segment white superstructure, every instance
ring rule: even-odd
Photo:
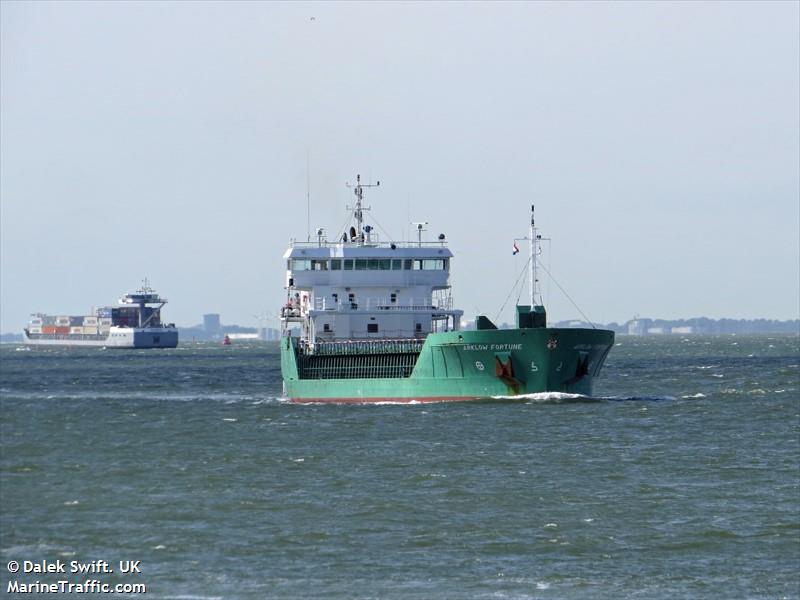
[[[292,242],[285,253],[287,302],[280,312],[284,330],[295,324],[300,324],[302,340],[312,348],[317,342],[374,339],[423,339],[431,332],[458,330],[463,311],[453,309],[449,278],[452,254],[447,247],[443,234],[436,242],[423,242],[421,238],[422,224],[418,225],[421,237],[415,242],[380,242],[370,226],[363,223],[363,191],[368,185],[362,184],[359,175],[354,190],[357,202],[352,209],[352,222],[345,231],[338,234],[335,241],[329,241],[320,229],[314,242]]]

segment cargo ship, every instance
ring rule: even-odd
[[[537,258],[542,240],[534,223],[532,206],[528,241],[529,249],[530,303],[516,306],[516,326],[500,329],[486,315],[477,315],[474,330],[462,330],[463,311],[454,308],[449,276],[453,256],[442,233],[436,241],[422,241],[425,223],[417,223],[417,241],[380,241],[372,226],[364,223],[363,190],[380,184],[362,184],[360,175],[353,186],[355,199],[349,227],[328,242],[323,229],[317,230],[316,240],[301,242],[292,239],[285,254],[287,299],[280,312],[282,326],[281,363],[285,398],[298,403],[439,402],[510,398],[519,399],[538,392],[561,392],[591,396],[592,385],[614,343],[614,332],[593,328],[549,328],[537,280]]]
[[[117,307],[104,307],[93,310],[90,315],[70,316],[55,316],[39,313],[33,314],[28,325],[24,330],[24,343],[31,345],[56,346],[78,346],[120,348],[175,348],[178,344],[178,331],[173,323],[163,323],[161,319],[161,310],[167,301],[150,288],[146,279],[142,288],[135,292],[123,295],[119,300]]]

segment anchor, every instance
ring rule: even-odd
[[[514,375],[512,359],[510,353],[499,353],[495,355],[495,375],[500,379],[516,393],[517,393],[521,383]]]

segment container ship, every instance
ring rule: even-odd
[[[31,345],[64,346],[89,346],[115,348],[175,348],[178,344],[178,331],[174,324],[163,323],[161,319],[161,309],[168,302],[151,289],[145,279],[143,287],[136,292],[123,295],[119,300],[117,307],[106,307],[95,309],[90,315],[72,316],[53,316],[40,313],[34,314],[24,330],[24,343]]]
[[[462,311],[454,308],[449,278],[453,256],[442,233],[432,242],[421,239],[426,223],[417,223],[417,241],[380,241],[372,226],[364,223],[363,193],[367,186],[358,175],[354,186],[355,200],[349,227],[329,242],[321,228],[315,240],[304,242],[291,241],[285,254],[287,299],[281,310],[281,365],[285,398],[300,403],[442,402],[524,397],[538,392],[562,392],[591,396],[592,385],[614,343],[614,332],[592,328],[549,328],[537,281],[537,258],[542,240],[534,223],[532,206],[528,243],[529,247],[530,303],[516,306],[516,327],[500,329],[485,315],[476,316],[475,330],[461,330]]]

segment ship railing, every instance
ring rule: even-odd
[[[333,341],[318,341],[311,347],[304,344],[299,345],[300,353],[306,355],[350,355],[373,354],[398,354],[409,353],[418,354],[422,349],[425,340],[418,338],[407,338],[405,339],[388,339]]]
[[[373,233],[369,241],[365,240],[348,241],[336,240],[331,241],[326,239],[311,241],[302,241],[291,238],[289,244],[291,248],[310,248],[321,247],[325,248],[342,247],[364,247],[391,248],[393,244],[395,248],[439,248],[446,247],[446,240],[436,241],[389,241],[381,242],[376,234]]]
[[[356,300],[352,302],[339,300],[338,302],[330,301],[328,297],[322,297],[318,298],[314,298],[313,306],[316,311],[334,311],[341,312],[359,310],[367,310],[418,311],[424,311],[447,310],[451,308],[452,301],[448,307],[445,303],[432,303],[416,300],[412,300],[409,302],[393,302],[388,298],[367,298],[362,301]]]
[[[378,332],[363,330],[349,330],[346,338],[336,336],[334,331],[322,331],[316,330],[314,335],[315,341],[322,342],[372,341],[389,340],[403,340],[424,339],[428,332],[424,331],[416,331],[408,329],[382,329]]]
[[[434,292],[433,297],[433,302],[435,302],[439,309],[449,310],[453,310],[453,297],[449,289],[447,290],[439,290]]]
[[[298,362],[298,373],[300,379],[362,379],[385,378],[402,378],[409,377],[413,371],[419,355],[415,353],[378,353],[374,354],[340,355],[312,355],[300,356]]]
[[[431,305],[393,305],[379,305],[375,307],[378,310],[403,311],[430,311],[444,315],[445,314],[460,314],[461,311],[456,311],[452,309],[452,305],[433,304]]]
[[[108,332],[95,334],[60,334],[38,333],[31,333],[26,330],[28,337],[35,340],[77,340],[84,341],[89,340],[94,341],[107,339],[108,335]]]
[[[438,310],[437,306],[430,304],[408,304],[404,305],[393,303],[379,303],[374,308],[378,310],[401,311],[427,311]]]

